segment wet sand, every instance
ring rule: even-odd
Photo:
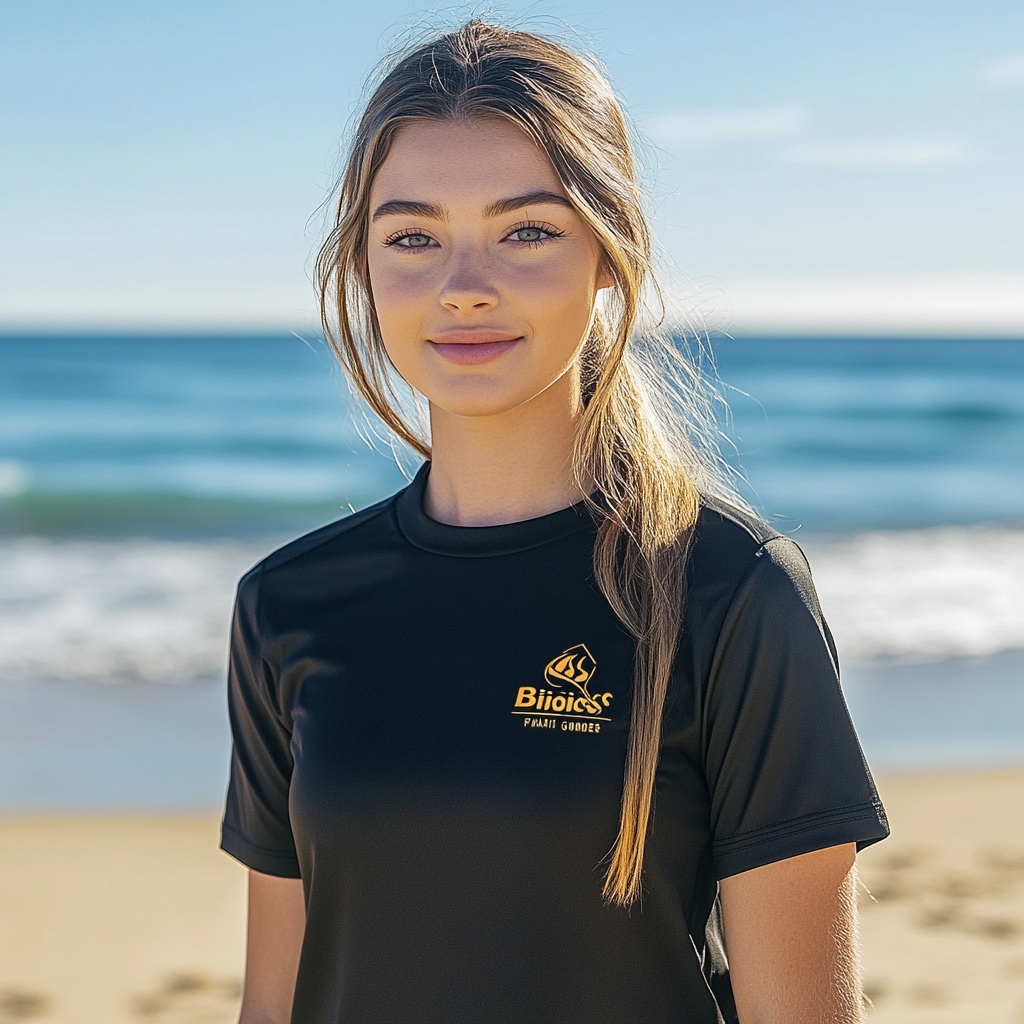
[[[0,819],[0,1024],[28,1019],[48,1024],[213,1024],[235,1020],[243,954],[244,869],[216,850],[217,824],[214,816],[18,816]],[[893,823],[893,838],[861,854],[861,875],[874,898],[862,895],[862,928],[867,992],[875,1005],[868,1018],[874,1024],[1016,1024],[1024,1023],[1024,769],[881,779],[880,787]]]

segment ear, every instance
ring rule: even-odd
[[[614,286],[615,282],[613,275],[607,265],[606,260],[602,257],[598,271],[597,284],[597,290],[602,290],[606,288]]]

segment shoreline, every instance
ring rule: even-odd
[[[68,679],[30,680],[0,679],[0,816],[27,813],[216,812],[226,791],[231,739],[228,722],[224,673],[183,682],[104,682]],[[844,691],[870,766],[881,776],[926,771],[991,769],[1024,762],[1024,650],[1009,650],[984,657],[915,662],[845,662],[842,671]]]
[[[7,813],[0,820],[0,992],[0,1008],[32,1007],[39,1024],[133,1024],[196,1020],[232,1022],[235,1018],[244,952],[245,869],[217,849],[217,813],[96,813]],[[1024,1018],[1024,814],[1024,765],[1005,768],[883,775],[877,781],[894,829],[892,837],[859,855],[861,879],[874,896],[861,895],[866,990],[876,1006],[867,1019],[882,1024],[1014,1024]]]

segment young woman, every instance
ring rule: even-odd
[[[732,499],[701,439],[699,405],[688,398],[678,354],[636,325],[651,274],[650,242],[626,126],[609,84],[590,62],[545,39],[475,21],[401,57],[383,77],[358,126],[340,189],[336,223],[318,263],[325,328],[354,387],[400,440],[428,459],[405,491],[273,553],[241,580],[233,630],[230,692],[235,749],[222,846],[252,870],[243,1024],[673,1023],[840,1024],[861,1020],[853,894],[854,849],[885,837],[887,825],[839,690],[834,650],[800,550]],[[428,422],[419,424],[404,388],[427,404]]]

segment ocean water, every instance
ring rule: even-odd
[[[320,340],[292,337],[22,338],[0,336],[0,495],[6,495],[0,525],[6,532],[88,535],[179,535],[287,532],[336,517],[350,504],[358,508],[401,486],[403,478],[390,459],[365,445],[343,381]],[[714,349],[734,422],[723,424],[751,486],[751,498],[784,527],[818,532],[1019,520],[1024,513],[1024,341],[744,340],[721,339]]]
[[[0,337],[0,809],[213,806],[223,792],[228,746],[222,683],[233,586],[247,567],[280,542],[395,491],[405,480],[383,443],[373,446],[328,354],[317,338],[279,337]],[[844,686],[869,757],[877,769],[916,769],[1024,760],[1024,341],[720,340],[714,352],[732,416],[722,422],[732,460],[747,476],[749,498],[806,549],[843,664]]]
[[[842,532],[998,521],[1010,522],[1024,519],[1024,341],[874,340],[724,341],[715,346],[721,376],[727,386],[740,458],[753,486],[755,501],[783,527],[813,532]]]

